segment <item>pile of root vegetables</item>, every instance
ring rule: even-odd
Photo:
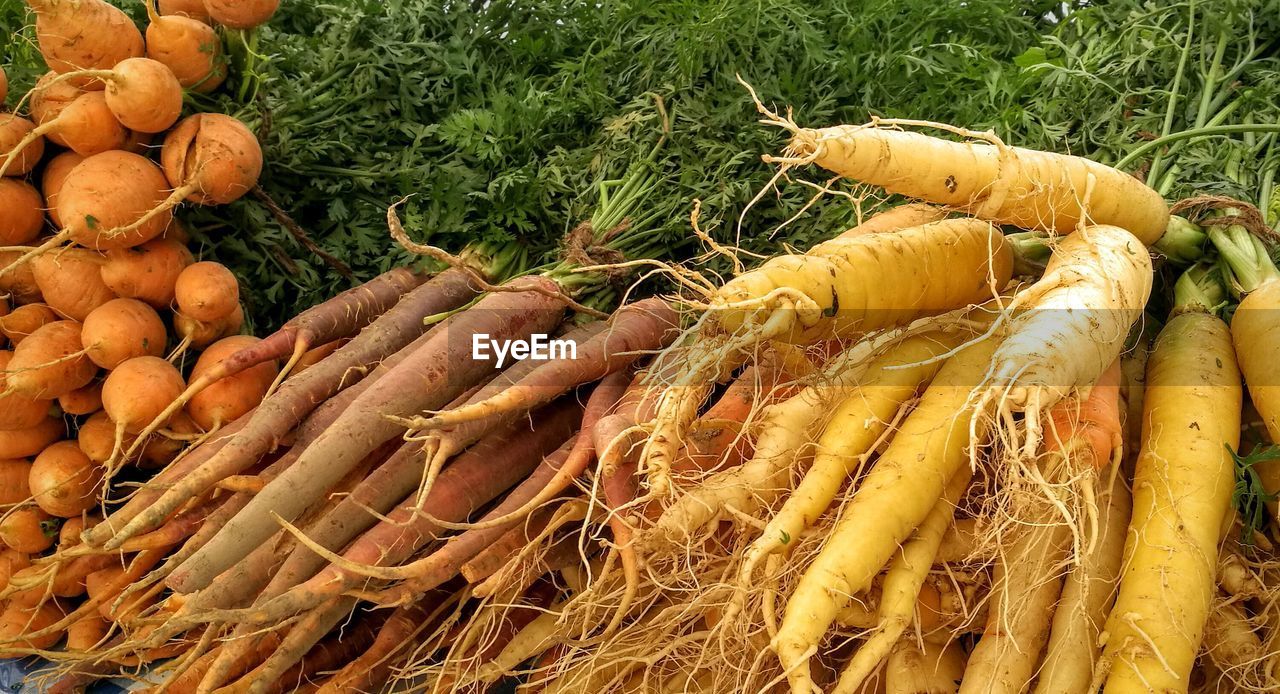
[[[55,186],[60,222],[5,273],[85,254],[102,257],[103,301],[76,320],[37,279],[4,286],[25,308],[42,299],[51,322],[22,337],[21,349],[58,324],[57,347],[8,357],[5,398],[32,397],[35,430],[57,427],[2,486],[11,519],[27,512],[38,531],[53,498],[68,519],[44,544],[10,549],[0,655],[40,655],[56,665],[39,683],[43,691],[78,691],[103,678],[136,677],[158,692],[483,691],[506,685],[539,692],[1079,692],[1274,691],[1280,659],[1280,565],[1275,493],[1280,486],[1280,367],[1273,330],[1280,274],[1268,255],[1274,232],[1248,203],[1205,196],[1170,205],[1131,175],[1080,157],[1014,148],[989,134],[910,120],[806,129],[761,107],[765,120],[791,133],[777,179],[816,168],[913,201],[889,206],[829,240],[746,267],[692,222],[693,231],[736,267],[731,278],[707,278],[695,267],[626,258],[651,174],[637,164],[566,241],[562,260],[536,268],[478,244],[457,255],[413,242],[391,206],[386,219],[395,242],[442,263],[435,274],[399,267],[302,313],[268,337],[200,340],[180,328],[138,341],[140,320],[117,329],[135,338],[119,345],[89,329],[96,313],[135,296],[106,281],[112,254],[176,238],[169,208],[181,199],[220,204],[208,175],[243,176],[245,148],[200,146],[200,136],[231,139],[229,128],[166,136],[153,185],[143,176],[97,176],[82,189]],[[96,452],[77,464],[98,476],[64,495],[35,483],[41,457],[61,462],[84,444],[70,445],[49,400],[78,409],[99,368],[106,369]],[[206,326],[236,308],[215,267],[173,261],[161,309]],[[614,296],[620,276],[647,267],[679,287],[675,296],[631,299],[607,315],[589,297]],[[147,348],[209,344],[187,374]],[[150,479],[105,484],[138,463],[160,468]],[[541,357],[517,346],[560,344]],[[112,380],[127,381],[115,413]]]

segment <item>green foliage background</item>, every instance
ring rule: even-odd
[[[315,3],[285,0],[277,17],[253,37],[227,34],[236,75],[215,98],[190,105],[236,113],[261,132],[268,165],[261,184],[323,248],[350,264],[361,280],[407,259],[386,236],[385,209],[395,198],[413,194],[403,212],[410,234],[456,251],[469,242],[521,243],[545,258],[596,203],[595,182],[615,176],[649,153],[663,129],[656,97],[666,106],[671,132],[656,164],[663,176],[647,205],[660,222],[653,254],[685,258],[702,250],[690,244],[688,214],[694,198],[703,200],[703,227],[754,252],[776,252],[784,242],[802,247],[844,229],[857,215],[853,204],[832,195],[774,237],[772,232],[810,199],[813,189],[788,182],[756,204],[738,229],[739,214],[774,172],[758,158],[785,145],[785,133],[757,124],[755,108],[735,76],[740,74],[768,104],[793,110],[804,126],[865,121],[871,114],[945,121],[996,132],[1011,143],[1085,154],[1113,163],[1151,137],[1210,124],[1277,122],[1279,2],[1266,0],[1165,3],[1130,1],[1071,4],[1009,0],[870,0],[854,3],[825,0],[653,0],[448,2],[346,0]],[[225,208],[186,211],[208,254],[230,265],[247,285],[246,298],[259,326],[270,326],[351,283],[296,242],[257,201],[246,199]],[[1269,204],[1277,158],[1274,134],[1201,138],[1125,164],[1140,175],[1155,166],[1153,181],[1170,197],[1213,191]],[[38,67],[23,9],[7,2],[0,10],[0,47],[16,91],[29,84]],[[796,172],[819,181],[821,172]]]

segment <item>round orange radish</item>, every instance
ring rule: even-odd
[[[225,26],[237,29],[251,29],[266,23],[273,16],[279,5],[279,0],[204,0],[204,8],[212,20]]]
[[[55,225],[61,226],[60,218],[57,213],[57,202],[60,189],[67,176],[74,167],[83,161],[85,157],[73,151],[66,151],[55,156],[46,163],[41,180],[41,189],[45,197],[48,215]]]
[[[60,527],[57,542],[60,549],[66,549],[80,544],[82,532],[87,529],[96,526],[103,519],[95,514],[83,514],[65,520]]]
[[[33,121],[37,124],[42,124],[53,120],[68,105],[86,91],[63,79],[59,79],[59,72],[49,71],[40,77],[36,82],[31,94],[29,110]],[[62,147],[66,145],[56,133],[52,133],[46,138]]]
[[[263,165],[261,148],[255,136],[237,119],[222,114],[202,113],[187,117],[167,135],[161,151],[161,161],[169,183],[188,200],[204,205],[227,204],[241,197],[257,184]]]
[[[96,503],[103,479],[102,468],[87,457],[73,441],[63,441],[49,446],[36,457],[32,464],[29,481],[32,494],[38,506],[51,515],[64,518],[77,516],[93,507]]]
[[[243,325],[243,310],[238,304],[230,315],[219,320],[207,323],[201,322],[180,313],[175,313],[173,318],[176,333],[188,345],[201,349],[222,338],[237,334]]]
[[[103,409],[116,425],[118,437],[124,433],[135,434],[140,432],[165,410],[167,406],[184,391],[185,383],[180,372],[169,362],[159,357],[145,356],[125,361],[109,374],[104,384],[103,395]]]
[[[82,94],[61,110],[54,119],[41,123],[35,131],[48,135],[57,134],[62,145],[85,157],[123,147],[127,140],[128,132],[120,123],[108,106],[108,97],[102,92],[87,92]]]
[[[147,56],[167,66],[173,73],[182,87],[201,93],[207,93],[217,88],[224,80],[227,74],[226,62],[223,57],[221,39],[213,28],[199,19],[186,16],[171,16],[152,15],[146,33]]]
[[[0,113],[0,156],[7,160],[10,156],[36,127],[32,121],[14,114]],[[44,154],[44,137],[37,137],[17,151],[5,172],[6,176],[21,176],[31,171]]]
[[[65,414],[76,416],[83,416],[92,414],[101,409],[101,394],[102,384],[101,380],[96,380],[90,384],[59,397],[58,402],[59,406]]]
[[[81,333],[82,343],[90,359],[104,369],[113,369],[126,360],[143,356],[159,356],[163,354],[167,338],[164,324],[154,309],[137,299],[119,298],[107,302],[93,311],[85,320]]]
[[[165,200],[168,184],[162,171],[149,160],[139,155],[121,151],[110,151],[88,157],[68,174],[59,193],[58,212],[70,237],[80,245],[99,250],[108,250],[132,247],[161,235],[172,220],[169,209],[152,215],[146,222],[135,224]],[[129,232],[120,230],[130,226]]]
[[[65,320],[44,325],[26,338],[15,349],[8,366],[7,386],[12,392],[30,397],[52,399],[87,385],[97,372],[97,367],[84,355],[80,342],[81,323]]]
[[[188,402],[186,409],[193,421],[205,431],[230,423],[258,405],[270,387],[278,371],[278,364],[273,360],[255,366],[234,375],[216,381],[199,392]],[[207,348],[197,361],[191,373],[193,380],[242,349],[258,343],[261,339],[250,336],[233,336],[222,339]]]
[[[81,451],[91,460],[99,464],[104,464],[111,458],[115,444],[116,425],[111,420],[105,411],[98,411],[91,416],[80,427],[78,433],[77,444]],[[137,438],[126,434],[123,438],[121,444],[121,450],[128,450]]]
[[[25,430],[37,426],[49,415],[51,403],[49,399],[39,399],[31,398],[7,391],[7,376],[6,372],[13,357],[13,351],[0,350],[0,430]]]
[[[0,541],[10,548],[22,553],[33,554],[43,552],[54,544],[57,533],[55,524],[50,522],[52,517],[37,506],[31,505],[10,512],[0,520]]]
[[[160,15],[165,16],[175,15],[184,16],[208,23],[212,21],[204,5],[203,0],[158,0],[158,11]]]
[[[192,264],[194,259],[187,247],[178,241],[161,238],[131,248],[111,250],[106,254],[107,260],[101,269],[101,276],[105,284],[117,295],[140,300],[156,308],[166,308],[174,299],[176,282],[183,269]]]
[[[23,430],[0,430],[0,459],[24,458],[36,455],[51,443],[60,439],[66,435],[66,427],[61,417],[55,417],[49,416],[36,426]]]
[[[0,461],[0,506],[6,507],[27,502],[31,497],[29,478],[31,463],[24,459],[5,459]]]
[[[7,588],[11,577],[16,573],[31,566],[30,557],[25,553],[19,552],[10,548],[6,548],[0,551],[0,590]]]
[[[12,246],[26,244],[37,238],[44,224],[44,203],[39,192],[32,186],[21,179],[7,178],[0,178],[0,246]]]
[[[17,603],[9,603],[0,614],[0,643],[4,643],[9,647],[39,650],[49,650],[62,639],[62,633],[56,632],[33,638],[26,635],[36,633],[54,625],[64,617],[64,612],[54,599],[33,607],[27,606]]]
[[[35,257],[31,261],[34,277],[47,305],[61,315],[81,322],[95,309],[116,297],[102,280],[100,269],[106,258],[100,253],[82,248],[67,248]]]
[[[50,68],[60,73],[84,69],[109,69],[125,59],[144,55],[144,45],[141,33],[131,19],[121,10],[102,0],[27,0],[27,4],[36,12],[36,33],[40,51]]]
[[[146,156],[150,154],[155,137],[155,133],[147,133],[136,131],[128,130],[125,144],[120,148],[124,151],[135,154]]]
[[[42,297],[34,279],[34,274],[30,262],[23,262],[6,273],[0,276],[0,293],[7,293],[11,301],[20,304],[27,304],[42,301]],[[6,268],[18,261],[26,252],[22,250],[0,250],[0,268]]]
[[[239,304],[239,287],[235,276],[224,266],[216,262],[205,261],[195,263],[184,269],[177,279],[175,286],[175,298],[180,312],[189,317],[202,322],[209,323],[226,317],[232,313]]]
[[[0,318],[0,330],[10,341],[15,346],[36,330],[44,325],[59,320],[58,314],[46,305],[37,303],[32,303],[16,307],[7,315]]]
[[[106,102],[121,124],[132,130],[147,133],[157,133],[168,129],[176,123],[181,113],[182,105],[182,86],[172,71],[165,64],[149,58],[135,57],[121,61],[110,70],[111,76],[106,78]]]
[[[162,434],[157,434],[150,437],[142,448],[140,457],[137,463],[138,467],[144,469],[155,469],[163,467],[173,461],[179,453],[187,447],[186,441],[168,437]],[[171,432],[181,435],[197,435],[203,432],[184,411],[180,411],[169,420],[168,428]]]
[[[76,653],[87,653],[96,649],[106,637],[112,627],[111,623],[95,612],[81,619],[68,626],[66,647],[69,652]]]

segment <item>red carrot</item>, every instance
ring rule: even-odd
[[[461,454],[441,475],[439,483],[425,501],[435,516],[452,521],[462,520],[530,473],[541,460],[570,438],[579,425],[581,410],[575,402],[568,400],[557,405],[515,434],[489,437]],[[344,591],[358,586],[366,580],[358,570],[363,567],[395,566],[438,537],[440,527],[416,511],[416,500],[409,498],[383,522],[362,535],[339,557],[331,555],[342,565],[332,565],[302,584],[237,618],[255,624],[271,624],[281,616],[296,614]]]
[[[316,678],[320,673],[333,670],[350,662],[373,645],[381,629],[388,620],[387,613],[380,611],[365,616],[357,620],[352,628],[344,627],[311,648],[301,660],[273,682],[265,691],[272,694],[295,691],[297,687]]]
[[[320,690],[320,694],[343,694],[347,692],[372,691],[383,685],[390,677],[394,656],[410,644],[415,633],[431,623],[431,617],[450,595],[444,591],[435,591],[419,602],[396,609],[383,624],[371,646],[339,671]]]
[[[380,379],[354,402],[341,417],[311,444],[293,467],[270,483],[215,538],[170,575],[168,586],[183,593],[200,588],[277,530],[276,517],[290,521],[376,447],[403,433],[403,428],[385,416],[405,416],[444,405],[496,368],[496,356],[476,358],[469,337],[483,334],[498,342],[526,341],[534,334],[550,332],[563,317],[563,304],[556,294],[550,296],[534,289],[556,292],[559,286],[545,277],[527,276],[508,282],[507,287],[528,290],[491,293],[469,310],[447,319],[432,339]]]
[[[677,335],[678,313],[668,302],[659,298],[649,298],[620,308],[609,320],[606,327],[593,337],[578,344],[575,356],[543,363],[513,385],[480,400],[459,408],[444,411],[422,422],[422,428],[447,426],[508,412],[523,412],[551,400],[580,385],[598,380],[609,374],[624,369],[650,352],[663,348]]]

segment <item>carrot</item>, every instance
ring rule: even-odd
[[[1026,412],[1027,446],[1038,445],[1041,414],[1071,392],[1094,383],[1119,356],[1132,325],[1138,320],[1150,295],[1153,273],[1149,253],[1131,233],[1118,227],[1089,226],[1057,243],[1042,279],[1016,297],[1008,308],[1023,311],[1010,320],[1008,337],[996,353],[987,397],[999,397],[1003,407]]]
[[[160,236],[170,224],[172,217],[167,210],[154,210],[164,199],[169,186],[162,170],[150,161],[139,155],[121,151],[110,151],[88,157],[68,174],[59,193],[58,214],[67,224],[63,233],[80,245],[103,251],[132,247]]]
[[[49,601],[35,606],[31,606],[9,603],[0,614],[0,653],[12,658],[21,652],[14,649],[47,650],[62,640],[63,634],[61,629],[49,629],[63,619],[63,609],[54,601]]]
[[[77,438],[77,443],[82,452],[91,460],[99,464],[104,464],[111,459],[115,445],[115,436],[116,426],[106,412],[100,411],[91,415],[79,428]],[[126,435],[120,446],[130,445],[133,441],[133,437]]]
[[[643,456],[651,493],[660,496],[669,488],[669,467],[678,441],[696,413],[703,388],[741,351],[768,338],[803,343],[834,336],[847,336],[890,327],[985,300],[1007,283],[1012,273],[1012,251],[1000,231],[989,223],[968,218],[935,222],[902,230],[841,238],[822,243],[805,254],[779,256],[729,281],[711,297],[707,337],[730,336],[723,340],[702,339],[689,355],[663,354],[687,363],[663,396]],[[886,268],[887,257],[908,267],[948,267],[953,270],[940,277],[908,272],[869,272],[868,268]]]
[[[31,497],[29,478],[31,463],[23,459],[0,459],[0,506],[7,507],[27,502]]]
[[[18,345],[9,361],[6,383],[10,392],[31,397],[51,399],[85,386],[92,381],[98,369],[84,354],[80,344],[81,323],[73,321],[56,321],[40,327]]]
[[[1214,578],[1223,519],[1230,507],[1235,475],[1231,453],[1239,444],[1242,389],[1229,329],[1221,320],[1186,301],[1180,287],[1175,287],[1176,313],[1163,328],[1149,361],[1144,406],[1143,446],[1134,473],[1133,508],[1118,596],[1106,624],[1107,638],[1104,657],[1113,660],[1104,691],[1186,690],[1203,634],[1215,588]],[[1185,287],[1186,274],[1178,283]]]
[[[118,298],[107,302],[92,311],[84,320],[81,335],[82,343],[90,360],[103,369],[114,369],[130,359],[146,356],[158,357],[163,355],[167,339],[165,327],[156,311],[143,302],[126,298]]]
[[[360,655],[349,662],[328,681],[320,691],[326,694],[336,694],[353,691],[369,691],[376,688],[389,679],[394,663],[391,659],[408,645],[415,632],[423,625],[444,601],[446,596],[442,591],[438,591],[421,601],[398,608],[390,614],[379,630],[372,644]]]
[[[931,358],[948,350],[960,342],[960,336],[934,333],[907,339],[869,365],[859,387],[852,389],[833,410],[817,443],[813,463],[804,477],[748,550],[740,570],[739,585],[744,589],[749,586],[755,569],[766,556],[792,548],[792,541],[824,514],[844,482],[862,467],[890,426],[895,414],[922,386],[926,386],[941,366]],[[901,365],[910,365],[907,369],[895,368]]]
[[[4,292],[10,299],[23,304],[37,303],[43,300],[34,278],[30,263],[20,260],[26,253],[21,250],[0,250],[0,268],[9,268],[0,272],[0,292]]]
[[[0,349],[0,430],[25,430],[37,426],[49,415],[51,403],[48,399],[27,397],[8,390],[5,372],[8,368],[13,356],[13,352]]]
[[[62,316],[83,322],[91,312],[116,297],[102,281],[100,271],[104,256],[94,251],[77,248],[67,248],[54,253],[40,256],[31,261],[34,277],[47,305]]]
[[[34,456],[50,444],[66,435],[66,427],[61,417],[48,416],[34,427],[21,430],[0,430],[0,459],[10,459]]]
[[[187,405],[187,411],[198,426],[206,430],[211,430],[237,419],[256,407],[266,393],[277,373],[277,367],[275,361],[267,361],[230,376],[226,376],[213,382],[193,397]],[[262,341],[252,336],[233,336],[221,340],[209,346],[197,362],[192,371],[192,379],[199,379],[206,373],[220,369],[220,364],[243,350],[255,347]],[[171,396],[157,412],[157,416],[170,409],[169,404],[180,397],[185,388]],[[156,419],[152,417],[142,424],[143,429]]]
[[[0,113],[0,152],[5,158],[6,166],[2,175],[11,176],[22,176],[33,170],[43,156],[45,144],[42,137],[29,137],[36,127],[32,121],[12,113]]]
[[[163,16],[184,16],[207,23],[212,22],[202,0],[158,0],[158,13]]]
[[[260,341],[226,357],[216,366],[193,378],[186,391],[167,408],[166,412],[177,411],[197,394],[216,381],[233,376],[256,365],[291,354],[290,359],[272,385],[272,391],[312,344],[355,333],[391,308],[407,292],[427,281],[425,275],[399,268],[383,274],[363,285],[341,293],[317,306],[310,308],[289,321],[276,332]]]
[[[526,277],[508,282],[508,287],[527,291],[492,293],[469,310],[445,320],[442,330],[355,400],[337,421],[311,444],[296,464],[266,487],[219,535],[172,575],[170,585],[197,589],[236,560],[241,547],[261,541],[275,531],[272,514],[290,521],[378,445],[402,433],[401,427],[387,419],[385,415],[402,416],[443,405],[494,369],[494,359],[472,359],[470,344],[459,344],[451,335],[489,334],[495,340],[527,339],[532,333],[545,333],[561,321],[563,306],[559,299],[531,290],[536,287],[555,292],[555,282],[541,277]]]
[[[58,320],[57,314],[45,304],[26,304],[15,308],[7,315],[0,318],[0,330],[15,346],[40,327]]]
[[[30,488],[36,504],[44,511],[54,516],[66,518],[77,516],[94,506],[102,481],[102,470],[82,453],[74,441],[64,441],[49,446],[34,459],[30,472]]]
[[[279,0],[204,0],[204,7],[210,18],[219,24],[236,29],[251,29],[265,23],[272,17],[279,5]]]
[[[278,382],[283,382],[283,377],[292,374],[297,374],[319,363],[331,355],[348,342],[351,338],[341,338],[320,345],[305,351],[297,359],[290,371],[281,370],[281,375],[276,377]]]
[[[137,434],[184,386],[181,374],[170,362],[158,357],[144,356],[131,359],[121,364],[107,376],[103,390],[104,410],[116,425],[117,447],[125,433]]]
[[[946,484],[967,461],[970,446],[980,443],[970,437],[983,435],[982,417],[969,396],[973,385],[986,371],[997,344],[996,337],[969,346],[947,361],[861,484],[855,497],[846,505],[824,548],[806,569],[790,597],[772,646],[785,670],[793,692],[808,694],[812,685],[808,661],[848,597],[865,590],[896,549],[925,518],[941,496]]]
[[[514,384],[483,400],[437,414],[421,424],[422,428],[446,426],[509,412],[523,412],[550,401],[577,386],[594,381],[627,367],[646,352],[663,348],[675,337],[678,317],[673,307],[661,298],[651,298],[621,307],[609,320],[609,326],[574,349],[573,357],[550,362],[532,371]]]
[[[102,405],[101,401],[102,381],[96,380],[81,388],[59,396],[58,403],[64,414],[76,416],[89,416],[100,410]]]
[[[133,131],[144,133],[159,133],[176,124],[182,109],[182,86],[172,71],[164,64],[146,57],[131,57],[120,61],[109,68],[87,69],[64,72],[58,79],[77,79],[92,78],[105,84],[106,104],[119,123]]]
[[[54,544],[56,533],[48,530],[51,516],[34,504],[7,512],[0,520],[0,541],[10,548],[26,554],[36,554],[44,551]]]
[[[76,84],[74,80],[61,79],[59,73],[52,70],[43,74],[36,80],[34,88],[29,93],[29,109],[32,120],[37,124],[51,121],[68,105],[81,95],[87,91]],[[65,143],[55,131],[47,135],[48,140],[60,146],[65,146]]]
[[[184,199],[203,205],[225,205],[240,198],[257,184],[263,165],[261,148],[256,138],[242,122],[230,116],[214,113],[198,113],[184,119],[167,134],[161,150],[161,160],[164,174],[173,189],[169,195],[153,202],[149,210],[130,223],[113,230],[114,235],[132,235],[140,228],[148,228],[158,220],[169,220],[172,209]]]
[[[156,516],[164,517],[190,498],[205,491],[219,479],[240,472],[253,464],[319,405],[359,378],[371,364],[385,359],[384,366],[397,364],[415,350],[400,351],[424,333],[422,318],[456,308],[475,296],[476,290],[464,270],[448,270],[407,295],[403,300],[374,322],[355,339],[336,353],[333,358],[297,377],[284,382],[279,391],[259,405],[257,412],[244,421],[243,433],[235,437],[199,471],[189,475],[160,498],[153,499],[156,503],[147,517],[132,524],[115,526],[121,537],[159,525]],[[104,534],[96,542],[105,542],[108,536]]]
[[[175,298],[180,312],[196,320],[203,322],[213,322],[228,315],[239,303],[239,285],[234,275],[224,266],[216,262],[202,261],[188,266],[179,274],[175,286]]]
[[[143,552],[134,556],[124,568],[116,566],[89,574],[86,578],[86,586],[90,597],[53,624],[26,633],[26,638],[40,638],[59,632],[68,626],[92,614],[100,614],[109,619],[113,619],[112,603],[121,592],[132,583],[140,578],[162,558],[167,550],[162,550]],[[123,621],[131,615],[121,612],[114,621]],[[125,607],[137,606],[137,602]]]
[[[195,261],[185,245],[178,241],[160,238],[129,248],[109,250],[106,254],[106,260],[100,270],[103,283],[119,297],[138,299],[157,309],[167,308],[174,300],[176,281],[183,269]]]
[[[191,346],[203,350],[218,340],[238,334],[243,325],[244,315],[242,307],[237,305],[229,315],[214,322],[204,323],[190,318],[180,313],[175,313],[173,318],[175,334],[182,339],[172,352],[170,358],[173,359],[182,354]]]
[[[95,650],[107,638],[111,623],[97,615],[91,615],[74,623],[67,628],[67,637],[66,648],[70,651],[80,651],[87,652]]]
[[[6,548],[0,551],[0,592],[8,587],[11,577],[22,570],[31,566],[30,557],[25,553],[19,552],[10,548]]]
[[[144,47],[141,33],[124,12],[102,0],[27,0],[27,4],[36,12],[36,30],[40,51],[49,67],[60,74],[87,68],[109,69],[126,59],[143,55]]]
[[[818,129],[802,128],[761,108],[771,124],[786,128],[792,134],[785,156],[766,159],[789,166],[814,163],[841,176],[883,188],[887,191],[956,209],[977,217],[1029,229],[1071,233],[1084,219],[1096,224],[1115,225],[1129,230],[1146,246],[1161,238],[1169,221],[1169,209],[1160,195],[1129,174],[1083,158],[1008,146],[989,133],[978,133],[940,124],[914,121],[880,120],[861,126],[842,125]],[[899,126],[936,128],[967,138],[971,142],[958,142],[903,130]]]
[[[29,132],[0,163],[0,173],[6,172],[23,154],[18,150],[41,137],[47,137],[85,157],[124,147],[127,139],[127,132],[110,109],[106,94],[97,91],[82,93],[73,100],[55,111],[52,116],[37,120],[37,127]]]
[[[536,419],[532,426],[526,423],[512,431],[493,435],[462,454],[445,470],[422,506],[441,519],[455,522],[464,519],[527,475],[540,461],[567,440],[580,422],[581,410],[573,403],[562,403]],[[248,620],[258,624],[269,623],[278,615],[298,613],[361,583],[363,574],[378,575],[377,567],[395,566],[438,536],[440,526],[416,512],[417,499],[409,498],[390,514],[387,520],[365,533],[348,547],[341,556],[326,556],[331,560],[342,560],[300,585],[254,609]],[[179,590],[183,587],[171,580],[169,584]]]
[[[57,213],[57,203],[61,186],[72,169],[87,158],[70,150],[58,154],[46,162],[41,178],[41,189],[45,200],[46,212],[55,226],[61,226],[61,219]]]
[[[320,673],[333,670],[349,663],[373,645],[387,619],[385,614],[373,613],[357,620],[353,626],[347,626],[312,647],[300,661],[277,678],[264,690],[271,693],[294,692],[305,683],[319,679]]]
[[[908,638],[899,642],[891,654],[883,674],[885,694],[953,694],[965,668],[965,654],[959,642],[953,639],[941,644],[926,640],[918,644],[915,639]]]
[[[170,69],[182,87],[200,93],[208,93],[217,88],[226,79],[227,69],[220,38],[209,24],[194,16],[183,16],[160,12],[156,6],[155,0],[147,0],[146,6],[149,24],[146,30],[146,49],[147,57],[163,64]],[[196,3],[203,11],[203,3]]]
[[[0,180],[0,245],[11,246],[26,244],[37,238],[44,225],[43,213],[44,201],[35,187],[19,179],[4,178]]]

